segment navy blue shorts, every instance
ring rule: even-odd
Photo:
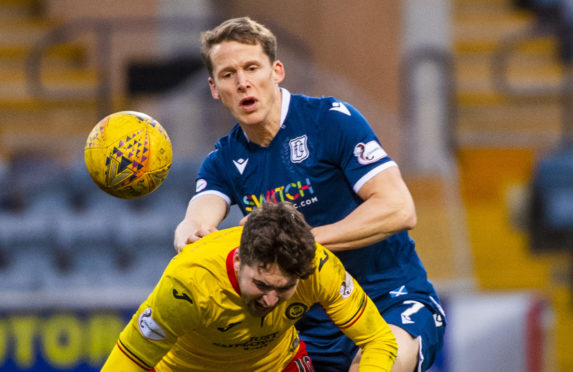
[[[387,299],[383,301],[375,301],[382,315],[387,323],[400,327],[409,333],[413,338],[418,338],[421,346],[419,360],[422,370],[427,370],[432,364],[438,352],[442,347],[445,328],[445,318],[440,305],[432,298],[422,302],[422,300],[405,298],[399,301],[392,301],[389,305]],[[319,306],[315,306],[296,324],[302,340],[306,343],[308,352],[312,360],[316,372],[325,371],[333,372],[338,371],[347,371],[359,348],[334,325]],[[379,306],[383,304],[387,307]]]

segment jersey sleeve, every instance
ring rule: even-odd
[[[198,292],[187,287],[174,277],[165,273],[147,300],[143,302],[126,327],[121,333],[118,340],[118,347],[131,359],[138,364],[150,370],[167,353],[176,342],[178,337],[189,331],[196,329],[200,326],[200,309],[196,306],[197,302],[195,298]]]
[[[357,193],[361,186],[376,174],[391,166],[397,166],[385,151],[371,126],[366,119],[358,110],[348,103],[329,98],[322,110],[320,119],[322,123],[321,128],[326,133],[321,137],[333,142],[328,146],[324,146],[327,152],[327,158],[334,159],[343,171],[345,176],[352,186],[353,190]],[[336,133],[335,137],[330,133]]]
[[[319,246],[317,253],[319,260],[317,271],[318,283],[317,287],[320,294],[320,302],[326,313],[337,327],[351,339],[357,346],[361,347],[363,352],[360,364],[360,371],[390,371],[397,354],[397,343],[391,330],[380,314],[377,308],[358,283],[344,268],[339,259],[327,249]]]
[[[229,187],[227,181],[223,176],[226,172],[223,166],[223,156],[218,142],[215,150],[208,154],[201,165],[198,174],[196,182],[196,188],[194,198],[200,195],[209,194],[214,194],[223,198],[229,206],[233,202],[231,198],[232,192]]]

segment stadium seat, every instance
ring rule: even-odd
[[[10,251],[10,264],[3,268],[0,268],[0,276],[2,279],[0,282],[0,291],[36,291],[44,289],[46,282],[53,272],[52,257],[48,249],[41,245],[30,245],[26,247],[20,247]]]
[[[0,180],[4,186],[0,201],[0,274],[3,279],[0,290],[42,290],[49,291],[65,289],[132,287],[151,289],[159,279],[166,265],[175,253],[173,246],[173,233],[177,224],[183,217],[189,200],[194,191],[194,184],[198,166],[193,159],[179,159],[175,161],[168,177],[159,188],[147,196],[132,200],[120,199],[107,194],[95,185],[81,161],[69,168],[64,168],[48,161],[34,161],[24,158]]]

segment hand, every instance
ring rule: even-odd
[[[178,254],[186,245],[190,244],[215,231],[218,229],[211,227],[207,228],[194,225],[183,220],[177,227],[175,231],[174,242],[174,248]]]
[[[187,208],[186,214],[184,218],[179,224],[175,230],[174,239],[174,248],[179,253],[185,246],[198,240],[212,232],[217,231],[217,227],[227,214],[229,206],[227,204],[226,200],[216,195],[202,195],[191,200]]]

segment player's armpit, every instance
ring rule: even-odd
[[[149,371],[150,369],[135,360],[131,358],[125,353],[121,349],[118,344],[116,344],[103,367],[102,366],[101,372],[136,372]]]

